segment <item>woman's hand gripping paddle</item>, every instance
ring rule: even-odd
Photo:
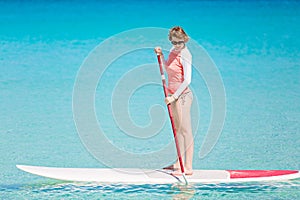
[[[178,158],[180,165],[181,171],[186,184],[188,184],[187,180],[185,176],[184,166],[183,165],[182,158],[179,146],[178,139],[176,134],[176,130],[174,121],[172,113],[171,105],[169,104],[167,104],[167,105],[169,116],[171,123],[173,134],[175,142],[177,153]],[[169,95],[168,94],[166,84],[166,80],[164,75],[163,66],[163,57],[161,54],[157,54],[157,57],[159,65],[162,82],[165,98]]]

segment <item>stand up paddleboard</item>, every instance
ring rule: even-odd
[[[157,170],[126,168],[65,168],[45,167],[37,166],[17,165],[17,168],[29,173],[49,178],[67,181],[84,182],[114,183],[141,184],[164,184],[184,182],[182,176],[173,176],[170,170]],[[282,181],[300,178],[300,172],[296,170],[194,170],[193,176],[186,176],[188,183],[224,183],[237,182]]]

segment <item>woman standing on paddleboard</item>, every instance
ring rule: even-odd
[[[187,47],[186,48],[186,43],[189,39],[188,35],[185,32],[181,27],[177,26],[170,29],[169,34],[169,39],[173,46],[170,51],[168,58],[164,63],[165,69],[167,73],[168,77],[168,97],[166,97],[165,101],[167,105],[170,104],[173,112],[174,120],[177,133],[177,137],[181,153],[184,160],[185,175],[192,175],[193,171],[192,167],[193,157],[194,145],[191,122],[191,118],[190,109],[192,104],[193,96],[192,92],[188,87],[191,82],[192,64],[192,57]],[[175,164],[169,167],[174,170],[173,175],[181,175],[179,160]],[[162,51],[160,47],[156,47],[155,50],[156,54],[163,56]]]

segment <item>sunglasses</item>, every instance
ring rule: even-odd
[[[184,41],[180,41],[176,42],[177,41],[172,41],[170,42],[174,45],[177,45],[184,44]]]

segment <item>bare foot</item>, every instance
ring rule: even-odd
[[[181,176],[182,174],[181,170],[177,170],[171,173],[173,176]],[[185,175],[189,176],[193,174],[193,170],[185,170]]]
[[[188,170],[187,168],[185,171],[185,175],[189,176],[193,174],[193,170],[191,169]]]
[[[162,168],[165,170],[174,170],[174,165],[171,165],[169,166]]]
[[[172,170],[175,171],[180,169],[176,167],[175,167],[174,163],[173,165],[168,166],[163,168],[165,170]]]

